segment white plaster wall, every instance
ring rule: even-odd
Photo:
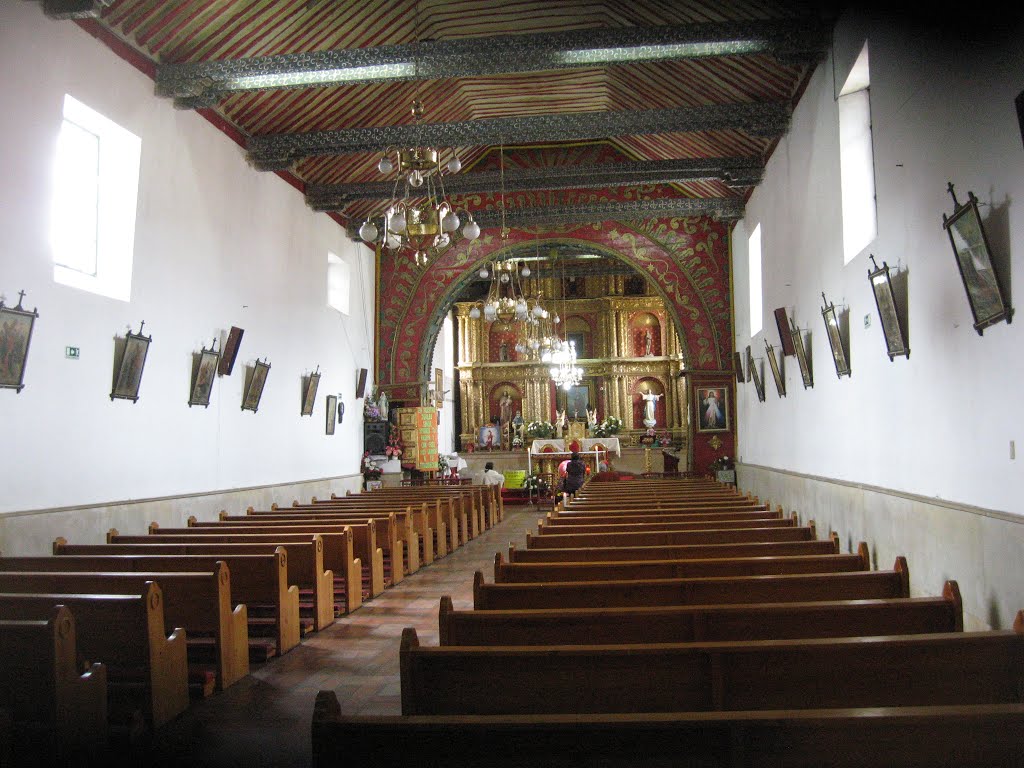
[[[354,398],[356,370],[373,367],[373,264],[371,252],[350,242],[336,223],[307,209],[300,193],[275,175],[256,172],[245,163],[243,150],[195,113],[179,111],[153,95],[153,83],[72,23],[47,20],[35,3],[1,3],[0,14],[0,96],[0,166],[5,170],[0,189],[0,291],[12,305],[20,288],[27,292],[26,305],[40,309],[22,392],[0,391],[5,460],[0,471],[0,513],[287,484],[358,474],[362,442],[362,408]],[[121,302],[54,284],[48,239],[51,166],[65,92],[74,96],[142,138],[142,157],[131,302]],[[232,376],[216,381],[209,408],[188,408],[192,355],[234,325],[246,330]],[[115,338],[144,321],[153,338],[137,402],[110,400]],[[326,306],[327,250],[349,262],[353,283],[352,312],[347,317]],[[240,411],[246,364],[267,357],[272,366],[258,413]],[[313,417],[300,417],[301,378],[319,366],[322,376]],[[325,396],[338,392],[348,409],[334,436],[325,436]],[[13,517],[0,526],[0,550],[18,550]],[[66,345],[81,347],[80,360],[65,360]]]
[[[758,403],[751,383],[738,387],[740,458],[748,463],[880,487],[1020,515],[1024,512],[1024,456],[1010,460],[1010,440],[1024,448],[1024,403],[1017,384],[1024,374],[1021,321],[996,324],[980,337],[972,327],[971,313],[941,219],[953,207],[945,185],[952,180],[962,201],[972,189],[979,198],[991,245],[1009,268],[1001,273],[1019,297],[1024,264],[1024,150],[1012,100],[1024,85],[1023,29],[997,31],[981,42],[961,45],[897,24],[847,17],[836,28],[836,55],[820,64],[794,114],[790,131],[778,146],[734,236],[737,348],[751,344],[766,373],[766,403]],[[848,265],[843,266],[837,110],[835,96],[867,34],[870,46],[871,94],[878,217],[878,239]],[[910,357],[889,362],[867,275],[870,254],[908,275]],[[804,390],[794,357],[785,359],[788,397],[778,398],[764,354],[764,339],[780,346],[772,311],[781,305],[810,335],[815,387]],[[852,378],[837,379],[820,311],[823,293],[849,316]],[[746,236],[760,222],[762,230],[765,330],[750,339]]]

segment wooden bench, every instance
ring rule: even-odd
[[[657,560],[605,562],[505,563],[501,552],[494,554],[494,583],[534,583],[580,581],[636,580],[711,577],[720,576],[832,573],[870,570],[870,557],[866,543],[861,542],[856,554],[801,555],[721,558],[714,559]]]
[[[374,498],[382,500],[400,500],[404,501],[441,498],[453,498],[461,501],[468,523],[469,530],[465,532],[464,539],[474,538],[489,526],[503,519],[503,510],[500,495],[494,486],[469,485],[469,486],[437,487],[422,487],[381,489],[365,494],[359,494],[359,497]],[[326,500],[318,500],[313,503],[326,503]]]
[[[218,688],[225,689],[249,673],[247,613],[245,604],[239,605],[232,610],[230,571],[223,561],[215,563],[214,569],[201,572],[117,572],[86,569],[76,571],[54,570],[51,565],[67,566],[69,558],[0,558],[0,593],[57,593],[138,594],[150,580],[159,584],[163,595],[165,624],[186,629],[191,652],[193,637],[207,635],[213,638],[215,677]],[[196,659],[189,659],[193,667],[198,663]],[[108,561],[103,564],[108,567],[113,564]]]
[[[165,632],[162,592],[157,584],[150,582],[139,594],[0,594],[0,614],[13,619],[38,619],[41,611],[45,612],[57,605],[66,605],[75,617],[77,645],[80,658],[106,664],[110,695],[109,714],[117,722],[126,722],[137,709],[141,709],[154,728],[162,726],[187,708],[189,701],[185,630],[177,628],[168,636]]]
[[[770,517],[741,520],[727,520],[714,519],[694,521],[672,521],[637,523],[594,524],[590,523],[573,525],[564,524],[556,525],[548,525],[542,520],[538,520],[538,535],[564,535],[610,533],[642,533],[656,531],[699,531],[706,530],[786,528],[797,527],[795,518]]]
[[[316,514],[329,514],[337,512],[362,511],[388,512],[398,507],[413,505],[426,505],[427,513],[436,534],[443,529],[446,535],[435,539],[435,551],[440,558],[442,552],[450,552],[465,542],[468,535],[468,517],[470,512],[471,500],[467,495],[464,509],[462,496],[450,495],[405,500],[399,499],[390,499],[386,496],[378,496],[375,492],[341,497],[333,496],[329,499],[313,499],[311,513]],[[277,512],[286,512],[289,508],[279,508]]]
[[[277,655],[283,654],[298,645],[302,632],[300,613],[299,587],[290,582],[289,553],[281,546],[268,553],[262,545],[222,545],[211,548],[191,547],[184,545],[73,545],[58,537],[53,544],[53,551],[59,561],[65,558],[76,560],[69,568],[76,569],[83,562],[94,562],[98,568],[103,560],[117,560],[111,569],[121,571],[152,570],[189,570],[222,560],[227,563],[232,575],[232,600],[246,604],[250,638],[258,635],[258,630],[264,627],[272,633]],[[269,626],[255,615],[255,606],[268,606]]]
[[[831,539],[770,543],[756,542],[729,544],[648,546],[550,548],[516,549],[514,545],[509,545],[508,562],[576,562],[646,560],[766,556],[839,553],[838,535],[833,532]]]
[[[381,520],[396,520],[398,527],[397,538],[405,542],[405,555],[406,573],[412,573],[419,569],[421,563],[427,563],[426,557],[429,551],[429,563],[433,560],[432,552],[434,543],[433,532],[427,520],[427,516],[422,503],[418,505],[408,503],[391,505],[391,507],[374,510],[358,507],[351,508],[355,520],[374,518]],[[327,505],[312,504],[304,505],[295,501],[289,511],[298,515],[319,514],[330,512],[341,512],[341,509]],[[269,516],[280,515],[282,511],[279,507],[276,511],[270,511]],[[253,515],[266,513],[252,511]],[[429,540],[429,550],[424,548]]]
[[[527,548],[547,548],[588,547],[667,545],[692,544],[718,544],[752,542],[808,541],[816,538],[815,524],[811,520],[807,526],[800,527],[733,529],[706,529],[691,531],[659,531],[637,532],[625,531],[610,533],[577,533],[571,534],[549,533],[535,535],[528,532],[526,538]]]
[[[862,637],[740,641],[699,643],[572,646],[420,647],[414,628],[404,629],[400,651],[402,715],[418,715],[602,713],[794,709],[801,708],[915,706],[1019,703],[1024,683],[1024,614],[1018,614],[1015,631],[968,632]]]
[[[39,612],[39,618],[23,619],[5,618],[0,621],[0,656],[4,661],[0,668],[0,707],[7,711],[9,721],[5,726],[7,744],[0,754],[4,765],[13,765],[15,753],[22,764],[56,762],[74,763],[85,756],[101,751],[107,744],[107,677],[105,665],[99,662],[89,664],[84,673],[80,673],[75,621],[70,609],[62,605],[53,605]]]
[[[334,572],[325,567],[325,550],[329,548],[338,559],[342,556],[346,536],[339,534],[273,534],[201,535],[197,534],[134,536],[121,535],[113,528],[107,535],[108,544],[143,548],[135,550],[138,554],[195,554],[216,555],[221,552],[234,552],[240,554],[266,554],[274,552],[278,546],[286,547],[289,583],[298,586],[300,593],[305,590],[311,594],[313,627],[317,632],[335,621]],[[250,547],[244,551],[237,547]]]
[[[820,637],[837,637],[947,632],[963,631],[962,603],[956,581],[946,581],[941,597],[777,603],[605,608],[579,608],[455,611],[449,596],[441,597],[439,615],[439,642],[441,646],[642,644]]]
[[[955,765],[959,768],[1009,768],[1020,764],[1020,745],[1024,740],[1024,704],[884,708],[644,714],[363,717],[343,717],[334,691],[318,693],[312,721],[312,755],[315,768],[368,765],[378,768],[404,768],[415,765],[443,765],[447,768],[505,768],[600,765],[604,768],[636,768],[639,759],[646,766],[742,766],[746,768],[775,768],[780,765],[861,768],[865,766],[923,766]]]
[[[474,579],[474,608],[478,610],[686,605],[769,602],[805,602],[821,600],[873,599],[909,597],[909,571],[904,557],[898,557],[892,571],[863,571],[829,574],[791,574],[771,576],[750,576],[622,581],[556,582],[536,584],[485,584],[482,573],[476,572]]]

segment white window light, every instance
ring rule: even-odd
[[[327,267],[327,304],[343,314],[348,316],[350,312],[350,302],[351,284],[349,264],[332,252],[328,252]]]
[[[868,47],[865,43],[840,93],[838,100],[839,120],[844,264],[849,263],[877,237],[877,223],[870,101],[870,83]]]
[[[750,333],[752,337],[761,331],[763,326],[762,319],[763,308],[762,289],[762,264],[761,227],[759,223],[754,229],[748,239],[748,274],[750,294]]]
[[[55,157],[50,232],[55,282],[124,301],[130,299],[141,142],[140,138],[66,94],[63,109],[63,120],[58,137]]]

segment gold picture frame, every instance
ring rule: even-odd
[[[320,378],[319,365],[316,369],[304,382],[303,392],[304,392],[301,408],[300,416],[312,416],[315,403],[316,394]]]
[[[18,304],[14,307],[6,307],[0,299],[0,388],[15,389],[18,394],[24,387],[24,376],[34,324],[39,315],[36,308],[30,312],[21,307],[26,292],[20,290]]]
[[[139,398],[139,390],[150,343],[152,337],[142,335],[145,322],[143,321],[137,334],[127,333],[122,345],[115,342],[115,346],[121,346],[121,354],[110,395],[110,400],[121,399],[131,400],[134,404]]]
[[[253,367],[245,389],[241,409],[257,412],[267,378],[271,365],[266,361],[257,360]]]
[[[878,267],[874,255],[869,254],[874,269],[869,270],[869,277],[874,295],[886,345],[886,351],[891,362],[897,354],[909,358],[910,350],[905,336],[896,304],[888,264],[883,261],[882,267]]]
[[[803,338],[803,331],[797,327],[794,321],[790,318],[791,333],[793,344],[799,367],[802,381],[804,389],[813,388],[813,381],[812,362],[807,352]]]
[[[834,304],[828,301],[823,291],[822,296],[824,305],[821,310],[826,329],[826,334],[829,341],[836,370],[837,377],[852,376],[849,361],[843,341],[841,328]]]
[[[216,350],[217,339],[214,339],[210,349],[203,347],[199,355],[194,355],[194,369],[190,397],[188,403],[190,407],[194,405],[201,405],[206,409],[209,405],[212,390],[220,360],[220,352]]]
[[[761,403],[765,401],[765,393],[764,382],[757,368],[749,345],[747,348],[747,358],[748,374],[751,378],[754,384],[758,399]]]

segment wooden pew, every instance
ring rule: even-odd
[[[105,665],[97,661],[88,665],[84,673],[80,672],[75,620],[70,609],[62,605],[53,605],[39,612],[39,618],[24,619],[0,618],[0,656],[4,660],[0,668],[0,707],[7,710],[9,721],[5,726],[7,743],[0,753],[4,765],[12,765],[15,752],[24,763],[75,762],[87,754],[101,751],[107,744],[107,671]]]
[[[349,613],[362,605],[362,560],[355,556],[354,536],[348,524],[303,525],[297,520],[294,525],[222,525],[218,523],[200,523],[193,517],[188,518],[189,528],[160,528],[156,522],[150,524],[149,532],[159,536],[201,534],[241,534],[252,533],[261,534],[284,533],[295,534],[304,533],[309,538],[319,533],[324,543],[324,568],[334,573],[334,594],[336,600],[340,586],[345,592],[345,612]]]
[[[171,626],[183,627],[191,640],[193,635],[210,635],[214,638],[216,683],[221,690],[229,686],[249,673],[247,613],[245,604],[239,605],[232,610],[230,571],[223,561],[215,563],[215,569],[201,572],[119,572],[86,570],[70,571],[33,568],[41,561],[48,561],[44,567],[55,563],[66,567],[70,558],[0,558],[0,593],[60,593],[139,594],[150,581],[159,583],[163,596],[165,622]]]
[[[672,511],[663,513],[640,513],[622,512],[617,514],[573,515],[547,513],[545,526],[556,527],[567,525],[586,525],[669,522],[695,522],[713,520],[733,520],[783,518],[782,510],[750,509],[736,510],[679,512]]]
[[[589,548],[580,547],[559,549],[516,549],[514,545],[509,545],[508,562],[581,562],[738,557],[746,557],[836,553],[840,551],[838,536],[834,531],[830,539],[789,542],[766,543],[758,542],[731,544],[648,546],[636,546]]]
[[[520,768],[524,766],[547,768],[600,765],[604,768],[636,768],[640,754],[644,766],[776,768],[781,765],[862,768],[867,765],[917,767],[955,765],[959,768],[1009,768],[1020,764],[1020,745],[1024,740],[1024,704],[806,710],[575,715],[343,717],[334,691],[318,693],[311,726],[314,768],[372,765],[376,768],[404,768],[415,765],[443,765],[447,768]]]
[[[120,571],[153,570],[188,570],[220,561],[227,563],[232,575],[232,600],[246,604],[251,637],[255,634],[252,628],[262,623],[254,616],[253,605],[270,605],[271,625],[276,653],[280,656],[298,645],[302,633],[300,615],[299,587],[291,583],[289,576],[289,555],[284,547],[277,547],[268,554],[261,545],[231,545],[205,549],[183,545],[71,545],[59,536],[53,545],[54,560],[75,560],[68,568],[77,570],[83,562],[94,563],[84,570],[100,567],[103,560],[117,560],[112,569]]]
[[[382,489],[365,494],[358,494],[359,498],[374,498],[382,500],[409,500],[443,498],[451,498],[460,500],[464,516],[460,522],[468,524],[468,528],[460,532],[460,538],[463,542],[476,536],[487,527],[488,520],[500,521],[503,516],[500,495],[493,486],[469,485],[471,486],[435,487],[418,487]],[[327,503],[327,500],[319,500],[314,503]]]
[[[1013,631],[667,644],[567,646],[421,647],[414,628],[403,630],[400,659],[402,715],[467,715],[652,712],[993,704],[1019,703],[1024,683],[1024,612],[1020,613]]]
[[[404,578],[403,553],[409,552],[410,573],[419,568],[419,536],[413,529],[405,530],[404,522],[400,526],[396,514],[392,512],[376,517],[368,515],[359,515],[337,519],[333,524],[319,521],[307,522],[302,513],[294,512],[283,520],[278,520],[285,514],[275,513],[265,515],[259,511],[245,517],[245,521],[224,520],[231,525],[220,525],[221,521],[195,525],[185,529],[162,529],[151,527],[150,531],[159,535],[218,534],[244,533],[242,529],[259,525],[263,527],[265,533],[336,533],[344,531],[346,527],[355,527],[368,525],[371,519],[374,523],[374,538],[382,552],[380,568],[384,573],[383,579],[397,585]],[[336,569],[346,562],[350,568],[351,556],[346,561],[347,553],[339,555],[334,546],[329,546],[325,557]],[[363,561],[363,556],[370,553],[361,551],[358,556],[361,561],[370,563],[369,559]]]
[[[782,528],[797,527],[795,519],[773,517],[742,520],[720,520],[716,519],[697,521],[673,521],[638,523],[559,525],[548,525],[542,520],[538,520],[538,535],[568,535],[610,533],[642,533],[656,531],[686,531]]]
[[[311,591],[313,603],[313,627],[317,632],[335,621],[334,598],[334,572],[325,567],[325,540],[336,558],[343,552],[344,537],[339,534],[325,534],[219,535],[198,535],[130,536],[118,534],[114,528],[107,535],[107,544],[144,548],[135,550],[138,554],[213,554],[232,552],[251,554],[272,553],[279,545],[287,548],[289,583],[297,585],[300,591]],[[244,551],[236,548],[247,546],[252,549]],[[120,553],[131,554],[131,550]]]
[[[526,538],[528,548],[548,548],[589,547],[668,545],[691,544],[724,544],[728,543],[802,541],[816,539],[816,531],[812,520],[804,527],[733,529],[707,529],[692,531],[664,531],[566,534],[550,533],[535,535],[528,532]]]
[[[409,574],[416,572],[429,554],[429,562],[433,561],[433,532],[427,522],[427,517],[422,505],[404,504],[374,514],[368,510],[356,508],[354,520],[367,519],[371,517],[380,520],[395,521],[398,525],[397,538],[404,543],[404,573]],[[296,500],[289,510],[300,515],[319,513],[325,511],[317,505],[302,505]],[[430,541],[429,549],[422,548]],[[328,506],[327,511],[333,511]],[[281,512],[279,507],[277,514]]]
[[[394,497],[376,492],[343,496],[333,496],[329,499],[313,499],[310,510],[317,513],[353,510],[391,510],[397,505],[420,504],[426,503],[436,517],[443,519],[447,531],[446,550],[452,551],[473,537],[471,520],[474,514],[474,498],[470,493],[458,494],[428,495],[418,494],[409,498]]]
[[[0,594],[0,614],[14,619],[37,618],[40,612],[57,605],[66,605],[75,617],[78,652],[83,659],[106,664],[110,697],[109,711],[111,718],[118,721],[128,718],[140,706],[155,729],[166,723],[188,708],[189,700],[185,631],[178,627],[168,636],[165,632],[162,593],[157,584],[151,582],[138,594]]]
[[[885,635],[963,631],[962,602],[956,581],[946,581],[941,597],[777,603],[669,606],[657,607],[528,609],[496,611],[454,611],[450,597],[441,597],[439,615],[439,641],[441,646],[640,644]]]
[[[494,554],[494,583],[543,583],[547,582],[631,580],[689,578],[724,576],[829,573],[870,570],[870,557],[866,543],[861,542],[856,554],[801,555],[734,558],[605,562],[505,563],[501,552]]]
[[[872,599],[909,597],[909,571],[904,557],[898,557],[892,571],[863,571],[829,574],[792,574],[772,576],[750,576],[622,581],[558,582],[535,584],[484,584],[482,572],[474,576],[474,610],[546,608],[622,607],[770,602],[804,602],[824,600]]]

